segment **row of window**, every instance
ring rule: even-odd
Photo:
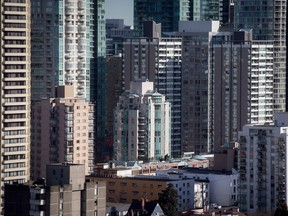
[[[5,136],[6,135],[25,135],[26,134],[26,130],[13,130],[9,131],[5,131],[3,132]]]
[[[26,151],[26,146],[20,146],[16,147],[12,147],[4,148],[4,152],[11,152],[22,151]]]
[[[22,163],[14,163],[8,164],[4,164],[4,169],[18,168],[25,167],[26,167],[26,166],[25,162],[20,162]]]
[[[3,142],[4,144],[8,144],[21,143],[25,143],[26,142],[26,138],[16,138],[14,139],[4,139]]]
[[[4,158],[5,161],[14,160],[19,160],[27,158],[26,157],[26,155],[24,154],[19,154],[15,155],[5,155]]]
[[[19,176],[24,176],[25,175],[25,171],[15,171],[13,172],[6,172],[4,173],[4,177],[8,177]]]

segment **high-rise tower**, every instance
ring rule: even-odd
[[[143,36],[143,21],[149,21],[153,20],[157,23],[161,23],[162,32],[170,32],[178,30],[178,21],[185,21],[189,20],[189,0],[156,0],[158,1],[152,0],[134,0],[134,28],[136,32],[139,36]]]
[[[54,97],[54,87],[61,85],[74,85],[74,96],[85,98],[89,100],[94,96],[94,79],[96,72],[94,65],[95,58],[98,52],[94,50],[95,44],[95,40],[97,31],[94,30],[96,21],[94,16],[96,12],[97,4],[92,1],[86,0],[81,0],[77,1],[73,0],[56,1],[48,0],[31,0],[32,22],[31,30],[32,40],[32,45],[31,49],[32,53],[32,63],[31,67],[32,71],[32,100],[37,100],[46,97]]]
[[[287,0],[252,0],[254,1],[246,0],[239,0],[235,2],[235,29],[253,29],[253,40],[268,40],[272,41],[274,54],[273,58],[274,62],[273,66],[274,90],[273,94],[274,102],[274,111],[277,112],[285,111],[286,101],[286,18]]]
[[[82,98],[77,98],[73,97],[73,86],[58,86],[56,89],[56,98],[49,98],[40,100],[34,103],[32,110],[32,117],[31,156],[31,179],[34,180],[45,177],[46,165],[54,163],[80,163],[85,165],[85,174],[91,173],[93,169],[94,159],[94,150],[93,146],[94,136],[94,108],[93,104]]]
[[[1,0],[1,49],[1,97],[0,101],[1,105],[1,160],[1,188],[6,183],[12,183],[14,182],[23,183],[29,180],[29,170],[30,166],[29,161],[30,155],[29,151],[30,145],[30,0]],[[0,202],[2,202],[1,197]]]
[[[137,82],[131,82],[130,90],[126,91],[119,97],[119,101],[115,109],[114,120],[114,159],[127,161],[128,160],[138,160],[149,161],[154,159],[158,160],[164,157],[171,154],[171,112],[170,103],[166,101],[165,96],[156,92],[154,89],[153,82],[142,82],[141,80]]]
[[[161,33],[157,31],[159,27],[154,21],[147,22],[144,30],[148,37],[146,38],[132,38],[126,39],[123,43],[123,66],[124,90],[129,90],[130,82],[139,79],[144,79],[155,83],[155,88],[159,93],[164,95],[167,101],[171,103],[171,152],[173,157],[181,157],[181,73],[182,38],[173,37],[159,37]],[[152,37],[154,35],[158,35],[158,37]],[[150,22],[150,28],[148,27]]]
[[[219,21],[221,25],[224,24],[232,23],[234,15],[233,16],[234,1],[232,0],[190,0],[189,3],[190,3],[189,14],[189,19],[192,21]]]

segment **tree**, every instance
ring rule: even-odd
[[[167,163],[170,159],[170,158],[168,154],[166,154],[164,158],[164,159]]]
[[[288,216],[288,212],[287,205],[285,203],[281,203],[283,204],[280,204],[277,208],[275,213],[274,216]]]
[[[177,210],[176,210],[178,202],[177,197],[178,199],[177,191],[174,187],[173,184],[169,183],[166,189],[161,191],[163,192],[159,194],[159,198],[158,200],[159,204],[163,210],[164,214],[168,216],[176,216],[177,214]]]

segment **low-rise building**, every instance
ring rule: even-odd
[[[178,160],[174,160],[162,162],[158,161],[147,163],[142,163],[138,161],[111,161],[108,163],[99,163],[94,167],[94,171],[93,175],[106,176],[106,177],[111,176],[116,176],[120,177],[129,176],[134,176],[140,174],[151,175],[155,175],[156,171],[164,169],[165,170],[172,168],[190,167],[203,168],[208,168],[210,161],[204,158],[193,159]]]
[[[165,177],[170,176],[177,173],[183,175],[183,178],[187,178],[194,179],[198,181],[205,180],[209,180],[209,196],[208,203],[217,203],[222,206],[229,206],[233,205],[237,203],[237,194],[238,174],[236,170],[228,171],[220,171],[208,169],[202,169],[196,168],[187,167],[179,169],[161,170],[157,170],[156,175],[158,176]]]
[[[32,183],[5,185],[5,193],[4,214],[8,216],[21,215],[28,215],[35,216],[48,215],[52,216],[60,215],[83,216],[90,216],[99,215],[104,216],[106,212],[106,183],[98,181],[90,181],[85,180],[85,174],[84,165],[72,164],[55,164],[47,166],[47,180],[39,180]]]
[[[165,215],[162,209],[157,201],[147,201],[144,199],[140,199],[142,200],[133,200],[129,208],[127,216],[141,215],[142,216],[163,216]]]
[[[197,208],[202,208],[208,204],[209,196],[209,181],[205,180],[196,180],[191,178],[185,177],[181,174],[177,173],[171,173],[171,175],[165,177],[161,176],[157,176],[139,175],[131,177],[124,177],[94,176],[92,175],[85,177],[91,181],[106,181],[107,189],[107,202],[118,203],[123,203],[127,204],[132,202],[135,199],[140,199],[144,198],[147,200],[158,200],[159,194],[171,183],[177,191],[178,197],[178,202],[177,211],[183,211],[192,209]]]

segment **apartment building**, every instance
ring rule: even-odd
[[[128,38],[123,41],[123,72],[124,90],[130,90],[130,82],[139,79],[149,80],[151,82],[155,82],[158,72],[158,67],[156,67],[158,63],[158,53],[159,51],[158,46],[159,42],[159,38]]]
[[[93,104],[82,98],[74,98],[74,86],[60,86],[56,88],[56,98],[43,99],[35,103],[32,113],[33,123],[32,127],[31,158],[31,179],[36,180],[39,178],[45,177],[46,169],[46,165],[52,163],[62,163],[66,162],[70,163],[85,164],[85,174],[91,173],[94,162],[94,119]]]
[[[105,77],[105,84],[106,88],[105,93],[105,136],[101,142],[97,142],[97,147],[95,150],[95,163],[102,162],[106,162],[113,159],[113,138],[114,110],[117,104],[119,97],[123,93],[122,86],[122,56],[106,56]],[[121,41],[122,44],[122,38]]]
[[[128,26],[124,25],[124,19],[106,19],[106,24],[105,22],[106,28],[106,56],[117,56],[121,54],[122,53],[123,43],[123,39],[125,38],[129,38],[133,37],[134,33],[134,28],[133,30],[132,26]]]
[[[156,176],[167,177],[171,178],[171,176],[179,175],[182,176],[182,179],[188,178],[189,179],[195,179],[195,181],[209,181],[209,186],[208,190],[210,195],[204,200],[210,203],[216,203],[222,206],[227,206],[236,205],[238,198],[238,172],[233,169],[230,171],[218,170],[186,167],[178,169],[162,170],[156,170]],[[204,186],[203,190],[207,189]]]
[[[209,91],[209,133],[209,143],[212,143],[214,151],[219,150],[221,146],[228,146],[238,140],[238,133],[246,123],[260,124],[273,121],[273,45],[271,41],[256,41],[252,39],[254,33],[250,30],[242,30],[235,32],[220,32],[212,38],[211,51],[211,75],[209,80],[211,84]]]
[[[211,70],[211,56],[210,47],[213,35],[216,35],[219,29],[219,21],[181,21],[179,24],[179,32],[174,34],[178,37],[182,37],[182,70],[181,93],[181,150],[182,154],[185,152],[195,152],[196,154],[210,152],[213,148],[213,143],[209,141],[209,125],[208,121],[209,117],[209,107],[210,103],[209,98],[209,86],[212,80],[211,74],[209,73]]]
[[[286,67],[286,34],[287,12],[287,0],[259,0],[250,1],[244,0],[235,1],[235,19],[234,26],[236,30],[243,29],[253,29],[253,39],[261,41],[272,41],[273,47],[273,86],[273,90],[274,112],[282,112],[287,110],[286,99],[287,101],[286,88],[286,76],[287,72]]]
[[[3,189],[5,183],[11,184],[14,182],[23,183],[29,180],[30,172],[30,97],[31,93],[30,88],[30,79],[31,75],[30,64],[30,0],[3,0],[1,3],[1,38],[0,42],[2,47],[0,52],[1,58],[1,64],[0,68],[1,72],[1,121],[1,156],[0,160],[1,164],[0,184]],[[3,191],[1,190],[0,204],[2,203]]]
[[[239,182],[239,187],[238,189],[239,195],[238,199],[240,210],[250,213],[258,212],[262,212],[268,215],[273,214],[277,207],[282,203],[287,203],[287,199],[288,195],[287,190],[287,157],[288,113],[276,113],[274,116],[274,124],[253,124],[245,125],[239,135],[239,149],[238,160]]]
[[[32,37],[33,42],[31,47],[32,53],[32,100],[40,99],[43,97],[54,97],[54,87],[60,85],[74,85],[74,96],[85,98],[89,100],[91,99],[90,95],[92,83],[92,77],[95,72],[92,70],[96,53],[93,48],[95,39],[94,24],[97,20],[93,17],[95,12],[94,3],[86,0],[77,1],[69,0],[62,1],[42,0],[31,0],[32,22],[31,21]]]
[[[238,140],[238,133],[245,124],[250,123],[257,123],[272,122],[272,115],[274,106],[273,101],[273,41],[253,40],[253,31],[247,30],[243,30],[231,32],[224,28],[220,28],[219,21],[181,21],[179,24],[179,32],[171,33],[171,36],[182,37],[182,57],[181,61],[182,65],[181,82],[181,150],[182,154],[186,152],[195,152],[196,154],[208,152],[215,152],[222,146],[228,145]]]
[[[126,91],[120,96],[119,101],[115,109],[114,136],[114,159],[119,160],[127,161],[140,160],[148,161],[154,159],[158,160],[165,157],[165,155],[171,155],[171,110],[170,103],[166,101],[164,96],[154,91],[153,82],[147,82],[140,81],[136,82],[131,82],[131,86],[130,91]]]
[[[5,195],[4,212],[6,216],[19,215],[67,215],[84,216],[105,215],[106,211],[106,186],[105,182],[97,182],[99,181],[90,182],[85,180],[84,165],[72,164],[55,164],[47,166],[47,180],[42,179],[32,183],[5,185]]]
[[[149,201],[154,200],[158,200],[159,195],[162,191],[166,189],[169,184],[173,184],[174,188],[177,192],[178,196],[178,200],[177,211],[181,212],[186,210],[190,210],[196,208],[203,208],[203,204],[208,205],[209,195],[209,181],[205,180],[196,180],[189,178],[182,178],[182,174],[178,175],[177,173],[171,173],[171,176],[167,177],[159,176],[155,176],[139,175],[131,177],[116,177],[94,176],[92,175],[85,177],[91,181],[106,181],[107,188],[107,202],[128,204],[132,203],[133,199],[141,200],[143,198]]]
[[[155,82],[156,87],[157,91],[165,96],[167,101],[171,103],[171,150],[173,157],[179,158],[181,155],[181,93],[182,71],[182,38],[169,38],[163,37],[159,39],[158,66],[158,73]]]
[[[145,38],[128,38],[123,40],[123,71],[124,89],[127,90],[130,88],[130,82],[140,79],[149,80],[150,82],[154,82],[156,91],[164,95],[167,101],[171,103],[171,152],[173,156],[178,158],[181,157],[181,92],[182,70],[182,39],[178,37],[160,37],[161,33],[161,25],[157,24],[153,21],[143,21],[143,29]]]

